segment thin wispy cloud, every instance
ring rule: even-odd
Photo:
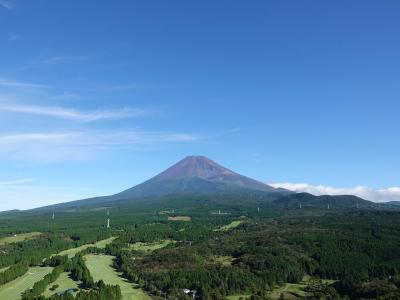
[[[79,94],[65,91],[64,92],[58,95],[52,96],[51,98],[55,100],[80,100],[81,98],[81,96]]]
[[[20,38],[19,37],[19,36],[15,34],[9,34],[9,41],[12,42]]]
[[[97,159],[104,154],[113,155],[122,150],[135,151],[152,150],[157,149],[163,145],[174,143],[192,143],[205,139],[195,134],[180,132],[170,132],[166,129],[162,131],[141,129],[141,130],[132,129],[132,121],[139,117],[144,117],[155,114],[152,110],[129,107],[114,108],[106,107],[91,109],[86,109],[81,106],[73,107],[67,107],[63,105],[53,105],[58,101],[62,102],[68,100],[80,98],[80,94],[65,92],[55,94],[55,88],[26,82],[0,78],[0,118],[3,116],[16,122],[17,127],[6,125],[0,132],[0,159],[5,161],[16,160],[27,162],[40,163],[74,161],[84,161]],[[121,86],[121,90],[136,87],[129,85]],[[127,120],[122,123],[110,123],[112,120]],[[33,124],[33,128],[24,128],[25,123]],[[103,88],[112,90],[109,86]],[[130,129],[125,128],[129,123]],[[120,90],[119,86],[114,90]],[[68,87],[69,91],[73,90]]]
[[[135,117],[145,114],[145,111],[143,110],[131,108],[113,109],[105,109],[93,111],[83,111],[72,109],[60,107],[44,106],[24,105],[20,104],[8,104],[4,103],[0,105],[0,112],[29,114],[34,115],[53,117],[72,120],[82,122],[90,122],[102,120],[113,119],[119,119]]]
[[[7,9],[10,9],[14,8],[14,2],[9,0],[0,0],[0,6]]]
[[[9,181],[6,181],[0,182],[0,187],[2,187],[7,186],[5,187],[19,185],[24,184],[31,183],[35,181],[37,181],[37,179],[32,178],[28,178],[26,179],[21,179]]]
[[[359,186],[351,188],[338,188],[329,186],[321,185],[313,185],[305,183],[270,183],[268,184],[276,188],[284,188],[292,191],[299,192],[304,192],[309,193],[315,195],[354,195],[362,198],[368,200],[377,202],[400,201],[400,187],[391,187],[383,189],[374,189],[362,186]]]
[[[87,130],[89,131],[50,133],[31,133],[0,135],[0,153],[3,159],[15,159],[30,162],[51,162],[74,161],[90,160],[102,153],[117,150],[136,150],[141,151],[145,149],[148,150],[162,144],[175,143],[191,143],[201,141],[203,137],[190,134],[180,133],[136,131],[101,131]]]
[[[12,70],[15,72],[28,71],[26,70],[36,69],[49,68],[62,66],[68,64],[81,63],[96,57],[104,53],[104,50],[100,50],[82,55],[68,55],[70,54],[62,55],[56,55],[45,57],[37,58],[24,65],[20,66]]]
[[[90,92],[103,93],[112,93],[123,92],[136,91],[147,90],[156,88],[161,87],[155,85],[143,83],[128,83],[126,84],[122,84],[110,85],[104,84],[100,86],[94,86],[90,87],[90,86],[83,88],[78,89],[78,90]]]
[[[90,122],[102,120],[112,120],[136,117],[150,114],[150,111],[137,108],[128,107],[116,108],[108,108],[103,107],[91,110],[77,109],[54,105],[46,105],[28,104],[33,102],[42,103],[59,101],[72,100],[80,100],[82,95],[76,92],[64,91],[61,93],[55,93],[56,87],[35,83],[0,77],[0,112],[27,114],[72,120],[82,122]],[[118,86],[112,87],[108,86],[101,88],[87,89],[83,89],[84,91],[104,93],[109,92],[115,92],[120,90],[134,88],[134,84],[122,87]]]
[[[47,186],[27,183],[27,184],[0,186],[0,197],[3,201],[0,202],[0,211],[11,210],[16,208],[21,209],[29,209],[41,206],[43,206],[85,198],[103,195],[99,193],[93,195],[93,191],[87,191],[76,187],[54,186]],[[17,202],[19,206],[15,206]]]
[[[164,142],[190,142],[199,140],[201,138],[195,135],[174,133],[135,131],[83,131],[81,132],[47,133],[29,133],[5,135],[0,135],[0,146],[4,149],[8,146],[18,146],[24,143],[30,143],[34,144],[49,143],[61,145],[66,145],[103,146],[112,146],[136,144]]]
[[[41,84],[32,83],[20,81],[9,79],[4,78],[0,78],[0,86],[4,87],[15,88],[30,88],[41,89],[46,88],[46,86]]]
[[[52,65],[68,63],[81,61],[89,58],[89,56],[78,56],[66,55],[62,55],[60,56],[56,56],[45,59],[39,62],[38,64],[45,64]]]

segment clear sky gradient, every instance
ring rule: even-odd
[[[300,190],[314,188],[327,192],[353,192],[357,186],[374,195],[372,200],[381,201],[400,198],[400,119],[400,1],[390,1],[297,1],[50,1],[0,0],[0,209],[37,207],[45,204],[119,192],[151,177],[185,156],[192,154],[204,155],[238,172],[262,181]]]

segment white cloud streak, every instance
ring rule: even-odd
[[[76,192],[79,188],[50,186],[41,186],[30,184],[26,184],[24,185],[13,185],[0,187],[0,211],[16,209],[29,209],[64,202],[96,196],[89,191],[80,191]]]
[[[77,100],[81,99],[81,97],[80,95],[76,93],[73,93],[65,91],[64,92],[58,95],[52,97],[52,99],[57,100]]]
[[[84,56],[78,56],[65,55],[61,56],[56,56],[48,58],[40,62],[42,64],[54,65],[59,64],[67,63],[85,60],[86,59],[88,59],[88,57]]]
[[[391,187],[383,189],[374,189],[362,186],[360,186],[349,188],[338,188],[322,185],[313,185],[305,183],[267,183],[276,188],[284,188],[292,191],[299,192],[304,192],[309,193],[315,195],[354,195],[362,198],[368,200],[377,202],[400,201],[400,187]]]
[[[1,6],[7,9],[12,9],[14,7],[14,3],[12,1],[4,0],[0,0],[0,6]]]
[[[0,135],[0,153],[2,158],[7,160],[14,159],[30,162],[51,162],[74,161],[90,160],[104,152],[110,150],[148,150],[153,148],[158,145],[169,143],[189,143],[201,140],[203,138],[193,135],[187,134],[160,132],[132,131],[99,131],[90,130],[86,131],[49,133],[31,133]]]
[[[126,108],[111,110],[105,110],[107,109],[93,111],[89,112],[85,112],[61,107],[43,106],[28,105],[14,104],[0,104],[0,112],[16,113],[20,113],[52,117],[66,119],[83,122],[90,122],[109,119],[118,119],[134,117],[145,114],[143,110],[131,108]]]
[[[12,186],[24,184],[29,183],[36,181],[38,180],[33,178],[32,178],[29,178],[25,179],[21,179],[17,180],[7,181],[0,182],[0,188],[6,186]]]
[[[18,39],[19,39],[19,35],[13,34],[9,34],[9,41],[12,42]]]
[[[8,79],[4,78],[0,78],[0,86],[4,87],[15,88],[29,88],[42,89],[47,87],[44,85],[32,83],[25,82]]]

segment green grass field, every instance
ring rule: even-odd
[[[26,274],[0,287],[0,299],[15,300],[21,300],[21,293],[27,289],[33,287],[34,283],[40,280],[47,274],[51,272],[53,268],[49,267],[31,267]]]
[[[172,221],[184,221],[186,222],[191,221],[191,217],[187,216],[175,216],[171,217],[173,216],[167,218],[169,219],[167,220]]]
[[[107,239],[99,241],[93,244],[86,244],[79,247],[68,249],[60,252],[58,255],[68,255],[69,258],[71,258],[77,254],[77,253],[90,247],[104,248],[113,241],[116,237],[112,237]]]
[[[129,249],[134,250],[140,251],[149,252],[166,247],[167,246],[172,243],[175,243],[175,241],[169,240],[163,240],[165,241],[161,241],[153,243],[146,243],[138,242],[133,244],[129,244]]]
[[[114,256],[104,255],[86,255],[85,258],[87,267],[90,271],[92,276],[95,281],[102,280],[107,284],[119,285],[121,289],[123,298],[125,300],[151,300],[151,298],[147,295],[135,284],[129,282],[120,275],[122,274],[118,272],[112,267],[113,261]]]
[[[223,226],[218,229],[215,230],[217,231],[228,231],[238,226],[242,223],[244,222],[241,220],[236,220],[234,221],[233,221],[229,224]]]
[[[288,293],[296,296],[303,297],[307,295],[307,293],[302,289],[307,285],[303,283],[296,284],[288,283],[287,283],[281,287],[277,288],[270,293],[269,296],[273,299],[279,299],[281,296],[281,294],[286,294]]]
[[[23,240],[27,240],[34,239],[38,237],[43,233],[37,232],[32,232],[28,233],[24,233],[18,234],[11,236],[5,237],[0,239],[0,246],[7,244],[15,243],[25,241]]]
[[[231,266],[234,260],[235,259],[231,256],[215,256],[215,262],[218,263],[222,264],[224,266]]]
[[[69,273],[67,272],[63,272],[55,282],[50,284],[47,288],[45,292],[42,294],[46,297],[49,297],[58,292],[62,292],[72,288],[74,289],[78,289],[78,285],[79,283],[69,278]],[[58,285],[60,286],[56,289],[52,291],[49,289],[54,285]],[[74,296],[77,293],[73,293]]]
[[[297,283],[286,283],[285,285],[278,287],[272,291],[269,295],[272,299],[279,299],[282,293],[283,294],[289,294],[293,295],[297,297],[304,297],[308,295],[304,290],[304,289],[313,279],[309,276],[304,276],[303,280],[301,282]],[[334,284],[335,280],[331,280],[323,279],[318,281],[322,282],[320,283],[331,285],[329,284]]]

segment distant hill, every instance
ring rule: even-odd
[[[10,215],[20,212],[20,210],[16,209],[12,209],[14,210],[0,211],[0,215]]]
[[[333,209],[331,210],[339,209],[362,208],[371,208],[379,206],[373,202],[365,200],[356,196],[350,195],[339,195],[335,196],[327,195],[317,196],[307,193],[297,193],[294,194],[283,196],[275,200],[274,204],[288,208],[314,208]]]
[[[382,205],[394,207],[398,208],[396,207],[400,208],[400,201],[391,201],[387,202],[379,203]]]
[[[114,195],[109,196],[86,199],[55,205],[55,207],[68,206],[80,206],[127,200],[131,201],[153,197],[162,197],[172,195],[191,195],[214,194],[246,194],[255,193],[285,195],[294,193],[284,189],[277,189],[258,181],[234,172],[203,156],[188,156],[158,175],[140,184]]]

